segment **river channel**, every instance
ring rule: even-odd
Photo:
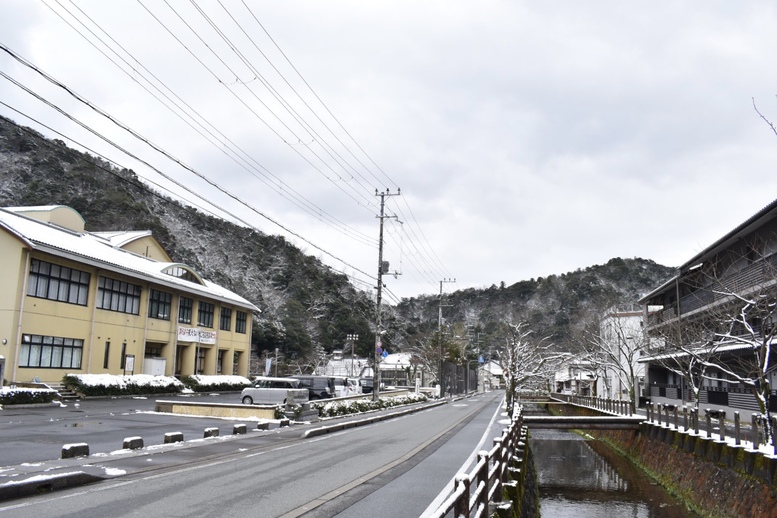
[[[698,515],[686,509],[684,505],[665,491],[629,461],[598,441],[585,439],[572,432],[552,430],[531,430],[530,443],[535,463],[540,493],[541,514],[542,518],[597,518],[608,517],[651,518],[697,518]]]

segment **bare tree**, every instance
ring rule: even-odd
[[[771,414],[769,402],[771,395],[771,375],[775,368],[771,363],[774,359],[773,348],[777,327],[774,323],[777,306],[773,294],[769,296],[759,290],[749,296],[731,295],[737,302],[735,306],[737,311],[731,313],[726,322],[728,327],[724,332],[716,333],[716,340],[711,349],[719,356],[724,352],[728,352],[726,362],[709,359],[703,362],[709,371],[704,375],[707,379],[729,383],[733,380],[749,388],[758,403],[760,412],[765,418],[762,423],[767,436],[774,445],[775,431],[771,425]]]
[[[771,233],[752,235],[738,242],[738,248],[730,250],[706,261],[684,279],[684,285],[689,287],[701,311],[679,318],[661,334],[665,348],[656,356],[663,366],[682,375],[693,391],[694,404],[698,409],[700,389],[704,386],[728,392],[730,387],[747,389],[754,396],[763,417],[762,423],[767,436],[774,445],[775,433],[771,425],[770,399],[772,395],[771,379],[775,372],[773,344],[777,330],[775,324],[777,307],[777,241]]]
[[[618,397],[622,397],[622,391],[626,391],[627,396],[632,412],[636,411],[637,401],[637,388],[642,369],[638,361],[643,353],[648,350],[649,341],[641,326],[641,314],[636,312],[621,312],[614,310],[609,310],[599,320],[597,326],[590,326],[584,331],[585,339],[582,344],[586,352],[585,359],[599,370],[606,384],[610,384],[609,377],[610,372],[616,378],[619,391]]]
[[[546,339],[533,339],[531,330],[525,322],[514,323],[505,320],[504,324],[505,330],[504,345],[500,352],[501,364],[504,374],[506,385],[506,400],[508,414],[512,416],[514,409],[515,397],[519,388],[537,388],[546,385],[563,359],[569,357],[569,353],[557,353],[552,350],[552,344],[546,343]]]
[[[652,359],[676,376],[678,380],[678,397],[683,401],[689,401],[694,409],[699,410],[701,389],[707,376],[708,367],[715,357],[715,347],[712,338],[714,334],[704,322],[679,320],[665,329],[651,344],[651,350],[659,351]]]

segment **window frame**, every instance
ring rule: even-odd
[[[187,324],[191,324],[193,315],[194,302],[193,298],[181,296],[179,298],[179,306],[178,323]]]
[[[91,273],[39,259],[33,258],[30,262],[26,290],[27,296],[82,306],[88,306],[89,290],[91,278]]]
[[[215,304],[209,302],[203,301],[198,301],[197,325],[208,328],[213,328],[214,322],[215,308]]]
[[[98,283],[97,308],[103,310],[135,315],[140,315],[140,307],[142,291],[142,286],[125,281],[118,280],[110,277],[103,276],[99,276]]]
[[[150,288],[149,292],[148,317],[151,318],[169,321],[171,319],[172,301],[172,293],[167,292]]]
[[[248,313],[238,310],[236,312],[235,333],[246,334],[247,330]]]
[[[84,339],[50,336],[24,333],[22,339],[22,343],[19,352],[19,368],[64,369],[80,369],[83,361]],[[35,362],[31,363],[34,355]]]
[[[220,314],[220,322],[219,329],[226,331],[231,331],[232,308],[225,307],[221,307]]]

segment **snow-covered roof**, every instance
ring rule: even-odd
[[[116,248],[121,248],[128,243],[144,237],[151,236],[152,232],[149,230],[144,230],[140,231],[112,231],[90,232],[94,236],[100,237],[108,241],[110,245]]]
[[[156,261],[112,246],[108,238],[88,232],[76,232],[22,215],[19,211],[0,208],[0,228],[4,229],[21,240],[32,249],[118,273],[127,275],[184,292],[218,300],[256,311],[260,311],[256,306],[242,297],[223,287],[203,279],[202,285],[184,280],[163,272],[169,267],[176,264]]]

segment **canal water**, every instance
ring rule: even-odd
[[[531,430],[530,445],[535,462],[540,493],[541,514],[542,518],[597,518],[608,517],[651,518],[698,518],[696,514],[686,509],[684,505],[666,492],[629,461],[598,441],[585,439],[575,433],[558,430]]]

